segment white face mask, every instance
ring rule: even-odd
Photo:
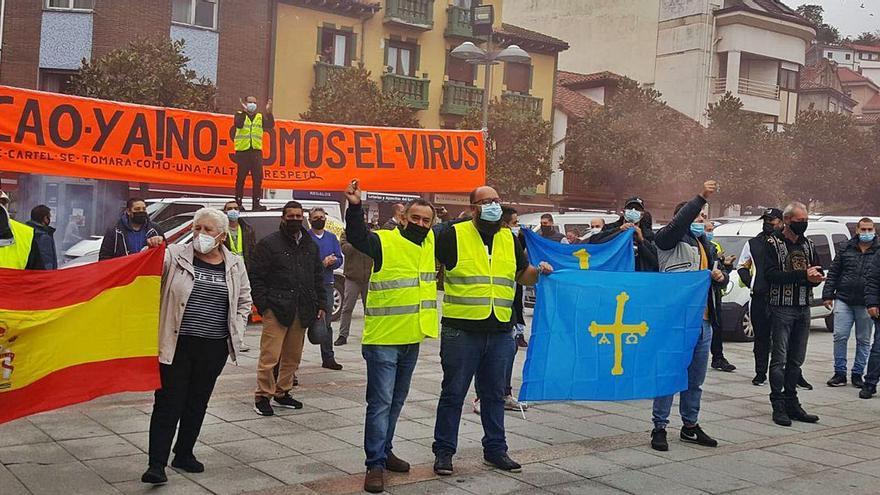
[[[601,232],[602,230],[601,228],[595,227],[590,229],[591,234],[597,234]]]
[[[520,226],[514,226],[510,228],[512,229],[511,230],[514,235],[517,236],[520,234]]]
[[[217,238],[204,233],[198,233],[196,237],[193,242],[193,246],[196,251],[202,254],[207,254],[211,252],[217,245]]]

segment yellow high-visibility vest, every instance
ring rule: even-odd
[[[28,225],[9,219],[9,224],[13,234],[14,243],[10,245],[0,247],[0,268],[15,269],[25,269],[28,261],[34,236],[34,229]]]
[[[245,120],[243,126],[235,131],[234,146],[235,151],[245,151],[251,149],[258,150],[262,150],[263,129],[261,113],[257,113],[252,120],[249,115],[245,114]]]
[[[243,256],[243,233],[240,223],[236,229],[236,235],[231,238],[230,241],[231,253],[238,255]]]
[[[493,313],[500,322],[510,322],[515,295],[516,259],[514,251],[514,240],[510,229],[500,229],[493,237],[491,258],[475,225],[471,221],[454,224],[457,247],[457,261],[453,270],[447,270],[444,280],[445,295],[443,302],[443,316],[452,318],[470,320],[483,320]]]
[[[430,231],[420,247],[403,237],[399,229],[375,231],[379,235],[382,254],[382,263],[380,271],[371,274],[367,296],[365,312],[365,327],[361,344],[400,345],[419,343],[426,337],[437,338],[439,331],[439,319],[437,309],[437,296],[434,234]]]

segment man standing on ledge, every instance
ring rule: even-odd
[[[257,112],[257,99],[253,96],[248,96],[245,102],[241,102],[244,111],[237,111],[234,117],[234,124],[236,131],[234,139],[235,161],[237,165],[237,174],[235,188],[236,201],[242,206],[245,181],[249,173],[252,178],[252,211],[260,211],[264,209],[259,205],[262,194],[261,188],[263,176],[262,165],[262,143],[264,131],[274,128],[274,118],[272,112],[272,99],[267,100],[265,115]]]

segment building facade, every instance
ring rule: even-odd
[[[862,74],[876,83],[880,85],[880,43],[874,44],[845,42],[839,45],[815,44],[807,53],[807,63],[812,64],[822,59],[832,60],[840,66]]]
[[[726,92],[730,92],[741,99],[746,110],[759,114],[769,126],[794,122],[797,109],[797,75],[805,60],[805,53],[816,33],[805,19],[778,0],[637,0],[623,2],[607,0],[507,0],[504,19],[529,28],[540,26],[549,34],[568,40],[573,48],[560,58],[560,69],[586,73],[610,70],[659,90],[671,107],[702,123],[706,123],[706,107]]]
[[[825,112],[835,112],[851,114],[858,102],[848,95],[842,84],[837,64],[829,59],[821,59],[814,64],[802,68],[800,72],[799,87],[798,112],[812,109]]]

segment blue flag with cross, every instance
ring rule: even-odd
[[[619,400],[644,399],[673,394],[687,388],[687,372],[702,325],[710,282],[709,272],[659,273],[561,270],[542,278],[538,286],[532,330],[519,398],[524,401],[561,400]],[[544,258],[552,264],[558,263],[558,258]]]
[[[629,230],[618,235],[606,242],[598,244],[576,244],[570,245],[542,238],[536,233],[528,229],[523,229],[528,254],[531,264],[536,266],[542,261],[550,262],[554,267],[554,271],[577,270],[630,271],[635,270],[635,255],[633,247],[633,231]]]

